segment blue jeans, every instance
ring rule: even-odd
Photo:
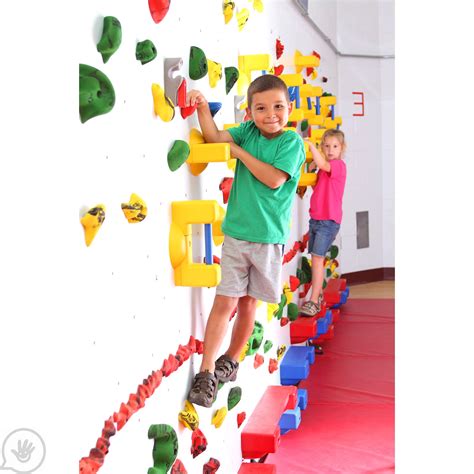
[[[324,257],[331,246],[340,228],[341,225],[332,220],[315,220],[311,218],[309,222],[309,234],[308,251],[314,255]]]

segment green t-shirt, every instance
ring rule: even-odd
[[[252,121],[248,121],[228,130],[235,143],[255,157],[289,174],[289,179],[277,189],[272,189],[255,178],[241,161],[237,160],[234,178],[230,194],[225,218],[221,228],[225,234],[237,239],[255,242],[281,244],[285,244],[289,234],[289,224],[292,205],[300,175],[301,167],[305,159],[305,154],[303,140],[296,132],[289,130],[272,139],[266,139]]]

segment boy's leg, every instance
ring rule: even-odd
[[[214,372],[216,356],[227,331],[230,316],[232,312],[236,307],[238,298],[220,295],[216,295],[214,301],[207,323],[205,332],[203,353],[203,357],[200,369],[201,372],[205,371]]]
[[[236,322],[235,320],[230,344],[226,354],[236,361],[238,360],[242,350],[253,332],[257,305],[257,300],[249,295],[241,297],[238,302],[238,308]]]
[[[324,257],[319,256],[312,254],[312,292],[310,300],[317,304],[319,300],[322,291],[322,287],[324,278]]]

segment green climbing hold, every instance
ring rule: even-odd
[[[309,120],[305,119],[301,122],[301,131],[303,132],[307,130],[308,128],[308,121]]]
[[[339,252],[339,250],[337,246],[336,245],[332,245],[329,249],[327,253],[325,254],[331,259],[333,259],[337,257]]]
[[[150,62],[157,57],[157,51],[155,46],[151,40],[146,40],[137,43],[136,48],[136,59],[140,61],[142,65]]]
[[[264,331],[263,325],[259,322],[255,320],[253,331],[248,341],[249,347],[247,351],[247,356],[255,354],[261,345],[263,341],[263,337]]]
[[[322,95],[322,97],[328,97],[332,96],[332,93],[326,92],[325,91]]]
[[[219,380],[218,385],[218,390],[219,390],[224,386],[224,382],[220,382]]]
[[[190,50],[189,65],[189,75],[191,79],[196,80],[203,78],[207,74],[208,70],[208,66],[207,59],[203,50],[195,46],[191,46]]]
[[[190,148],[187,142],[180,140],[176,140],[168,153],[167,158],[169,169],[173,172],[180,168],[187,159],[190,153]]]
[[[299,313],[298,309],[298,305],[294,303],[290,303],[288,304],[287,315],[289,320],[291,321],[295,321],[297,318]]]
[[[283,293],[281,296],[281,300],[279,304],[278,310],[275,312],[274,317],[280,320],[282,316],[284,307],[285,307],[287,302],[287,298],[285,294]]]
[[[81,122],[84,123],[88,120],[99,115],[105,114],[111,111],[115,103],[115,93],[112,84],[106,75],[99,70],[89,65],[79,64],[79,109]]]
[[[239,77],[239,72],[237,68],[232,66],[230,67],[226,67],[225,70],[225,74],[226,94],[228,94],[238,79]]]
[[[102,36],[97,46],[97,51],[101,52],[102,58],[104,63],[107,63],[110,58],[118,49],[121,43],[122,39],[122,31],[120,21],[116,18],[112,16],[104,17]]]
[[[240,401],[242,396],[242,389],[239,387],[234,387],[229,391],[227,405],[228,410],[230,410],[236,406]]]
[[[153,460],[154,466],[148,469],[148,474],[166,474],[171,468],[177,456],[178,450],[178,440],[175,430],[170,425],[164,424],[156,424],[150,426],[148,432],[148,439],[154,439],[153,454]]]
[[[264,344],[264,353],[266,353],[272,348],[273,344],[270,340],[266,340]]]

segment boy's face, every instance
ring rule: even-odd
[[[247,108],[247,113],[265,138],[271,139],[281,134],[288,121],[288,117],[292,109],[292,103],[288,103],[286,96],[283,90],[277,89],[271,89],[267,91],[255,93],[252,98],[252,104],[250,108]]]

